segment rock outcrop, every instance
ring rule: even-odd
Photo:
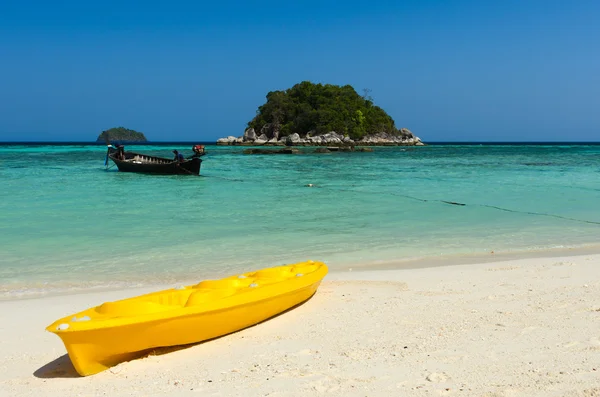
[[[301,152],[298,149],[289,147],[284,147],[286,148],[274,149],[253,148],[249,148],[244,150],[244,154],[297,154]]]
[[[358,140],[353,140],[347,136],[342,135],[332,131],[322,135],[316,135],[312,132],[308,133],[303,137],[296,133],[283,137],[279,138],[279,131],[273,129],[270,125],[266,125],[261,129],[261,133],[258,137],[253,128],[249,128],[245,131],[243,136],[238,137],[230,136],[218,139],[216,143],[218,145],[274,146],[419,146],[424,145],[420,138],[414,135],[410,130],[403,128],[395,135],[383,132],[365,136]]]

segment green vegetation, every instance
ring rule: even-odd
[[[102,132],[98,137],[97,142],[105,142],[107,141],[112,142],[116,141],[137,142],[146,142],[147,140],[143,133],[132,130],[122,127],[116,127]]]
[[[277,136],[281,137],[296,133],[303,136],[310,132],[314,134],[322,134],[332,131],[346,135],[353,139],[358,139],[366,135],[382,132],[396,135],[400,133],[395,126],[394,120],[382,108],[375,106],[366,89],[364,96],[360,96],[351,85],[339,86],[328,84],[315,84],[308,81],[304,81],[284,91],[273,91],[266,94],[267,102],[258,108],[257,114],[248,124],[248,128],[254,128],[257,134],[265,133],[268,137]]]

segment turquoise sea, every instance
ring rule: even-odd
[[[372,153],[346,153],[314,154],[314,148],[302,148],[303,155],[244,155],[244,147],[207,146],[200,176],[154,176],[124,173],[105,168],[105,145],[17,145],[0,145],[0,299],[11,299],[81,290],[175,283],[233,274],[258,268],[313,259],[325,261],[333,271],[382,266],[400,266],[416,259],[457,258],[494,253],[527,253],[554,248],[593,247],[600,242],[600,145],[432,145],[421,147],[376,147]],[[170,157],[172,149],[182,149],[189,156],[192,144],[126,146],[133,151]]]

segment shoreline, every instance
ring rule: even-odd
[[[487,264],[515,260],[551,258],[570,256],[600,255],[600,244],[584,244],[579,246],[567,247],[544,248],[533,250],[499,251],[492,251],[488,253],[462,253],[433,256],[420,257],[414,258],[369,262],[357,265],[353,265],[352,270],[360,271],[381,270],[395,270],[427,268],[476,264]]]
[[[0,347],[6,356],[0,376],[0,388],[12,396],[115,395],[160,395],[188,396],[201,394],[247,396],[250,387],[255,395],[295,396],[299,395],[372,396],[406,395],[411,396],[593,396],[600,392],[600,335],[592,331],[600,328],[600,254],[537,257],[469,264],[381,270],[335,271],[328,274],[315,295],[302,305],[256,326],[207,342],[184,347],[162,348],[147,357],[120,364],[99,374],[84,378],[76,376],[60,339],[45,331],[45,327],[58,318],[101,303],[156,290],[149,287],[106,292],[99,291],[42,298],[0,302],[0,309],[5,315],[0,330]]]
[[[437,256],[413,257],[405,259],[381,260],[369,262],[342,264],[332,264],[328,261],[324,262],[328,264],[330,274],[353,272],[386,271],[420,269],[476,264],[486,264],[497,263],[514,260],[552,258],[569,256],[600,255],[600,244],[586,244],[581,246],[551,248],[535,250],[503,251],[488,253],[449,254]],[[86,295],[92,293],[109,293],[123,291],[151,291],[171,288],[178,285],[189,285],[197,283],[203,279],[220,278],[220,276],[199,275],[199,278],[183,277],[176,277],[171,281],[166,281],[145,282],[141,280],[120,281],[121,285],[113,286],[100,282],[83,286],[79,288],[48,290],[43,292],[29,291],[17,296],[0,296],[0,303],[4,302],[39,299],[62,296]],[[322,260],[319,258],[307,258],[299,260]],[[243,271],[250,271],[255,269],[247,269]],[[19,286],[19,290],[24,288]]]

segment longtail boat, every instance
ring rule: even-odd
[[[120,171],[125,172],[132,172],[165,175],[199,175],[202,161],[200,157],[205,154],[204,145],[197,145],[193,147],[194,155],[187,158],[171,159],[143,154],[124,150],[124,147],[119,145],[116,147],[109,145],[107,151],[105,166],[108,166],[108,159],[112,160]]]

